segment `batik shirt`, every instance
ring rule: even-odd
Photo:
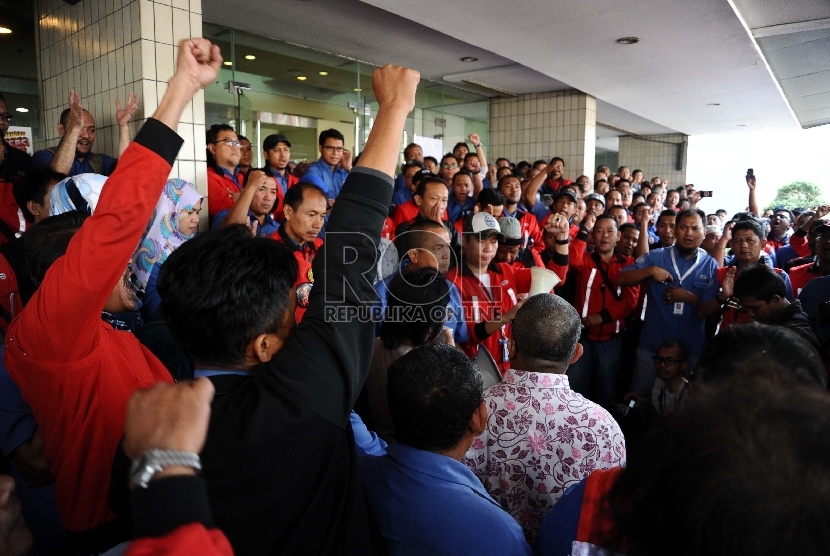
[[[501,383],[488,389],[483,395],[490,414],[484,434],[474,440],[465,457],[465,463],[477,475],[493,498],[520,523],[529,542],[534,542],[542,518],[568,487],[580,481],[597,469],[607,469],[625,464],[625,441],[619,426],[607,411],[570,389],[567,375],[521,371],[510,369],[505,374]]]

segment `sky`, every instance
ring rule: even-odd
[[[694,183],[696,190],[713,190],[713,198],[701,200],[699,207],[707,213],[723,208],[731,215],[746,208],[748,197],[748,191],[744,177],[748,168],[753,168],[757,179],[757,198],[762,208],[771,202],[779,188],[794,181],[807,181],[819,186],[824,193],[825,200],[830,201],[830,124],[810,129],[780,132],[747,132],[732,134],[690,136],[687,158],[687,183]]]

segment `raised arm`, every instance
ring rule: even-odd
[[[120,99],[116,99],[116,118],[119,128],[119,148],[118,155],[119,157],[123,155],[131,140],[129,129],[129,123],[139,104],[139,96],[131,92],[127,96],[127,102],[122,110]]]
[[[247,177],[246,185],[225,218],[222,222],[221,227],[224,228],[233,224],[243,224],[248,225],[248,214],[254,195],[259,188],[265,186],[267,182],[270,178],[261,170],[252,170]]]
[[[754,213],[755,215],[760,216],[760,211],[759,206],[756,199],[756,179],[753,174],[753,176],[747,176],[746,180],[749,191],[748,207],[750,212]]]
[[[547,177],[549,172],[552,172],[554,168],[553,165],[548,165],[545,170],[536,175],[528,184],[522,195],[522,199],[525,205],[528,209],[532,208],[536,203],[536,195]]]
[[[377,248],[392,196],[399,141],[408,113],[414,108],[415,92],[420,77],[416,71],[388,65],[375,70],[373,77],[374,91],[379,104],[377,117],[358,165],[350,172],[330,216],[324,245],[313,261],[312,270],[316,282],[311,291],[307,310],[293,337],[268,365],[268,372],[254,374],[254,379],[271,383],[328,421],[340,427],[346,427],[354,402],[364,383],[371,358],[374,340],[374,324],[370,318],[376,295],[371,280],[376,264]]]
[[[649,240],[648,228],[650,219],[654,212],[653,208],[650,207],[645,211],[648,212],[644,215],[639,224],[640,233],[638,238],[638,242],[635,249],[635,258],[645,255],[649,252],[649,245],[648,238]]]
[[[53,170],[67,175],[70,173],[75,156],[77,143],[81,133],[86,124],[84,111],[80,94],[75,91],[71,91],[69,97],[69,112],[67,122],[63,129],[64,133],[60,143],[49,165]]]
[[[729,222],[724,227],[721,237],[715,247],[713,257],[716,261],[719,267],[723,267],[725,263],[725,255],[726,249],[732,237],[732,229],[734,225],[734,222]]]

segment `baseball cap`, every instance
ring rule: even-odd
[[[499,224],[493,216],[487,213],[480,212],[468,216],[465,220],[463,228],[463,234],[480,234],[482,238],[486,237],[490,237],[494,235],[498,237],[499,241],[503,241],[506,239],[500,228]]]
[[[555,198],[558,199],[564,196],[567,196],[571,199],[576,203],[577,201],[577,197],[575,193],[571,190],[569,189],[562,189]]]
[[[601,195],[597,193],[592,193],[586,196],[585,196],[583,200],[587,203],[589,200],[599,201],[604,207],[606,203],[604,196]]]
[[[269,151],[275,147],[281,142],[285,143],[290,149],[291,144],[285,135],[281,134],[271,134],[264,139],[263,146],[263,151]]]
[[[522,231],[520,222],[514,217],[505,216],[498,219],[498,224],[505,238],[501,243],[511,246],[520,245],[523,243]]]

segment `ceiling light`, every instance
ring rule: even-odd
[[[307,79],[307,77],[302,75],[298,75],[300,76],[297,76],[297,80],[302,81],[308,80]]]
[[[747,125],[745,124],[737,124],[737,127],[747,127]]]
[[[230,61],[225,61],[223,64],[226,66],[232,66],[232,62]]]
[[[320,71],[319,74],[321,76],[327,76],[328,74],[328,72],[326,71]]]
[[[707,106],[720,106],[720,103],[708,103]]]
[[[640,41],[639,37],[623,37],[619,39],[618,38],[616,42],[623,45],[629,45],[638,43]]]
[[[361,92],[362,90],[362,88],[354,88],[354,92]]]
[[[255,60],[256,58],[256,56],[254,55],[246,55],[245,58],[247,60]]]
[[[470,56],[466,56],[461,58],[460,57],[460,61],[468,63],[478,61],[478,58]]]
[[[21,113],[25,113],[29,112],[29,109],[23,107],[20,107],[16,108],[16,111]]]
[[[6,27],[0,27],[0,34],[11,34],[12,32],[12,30]]]

